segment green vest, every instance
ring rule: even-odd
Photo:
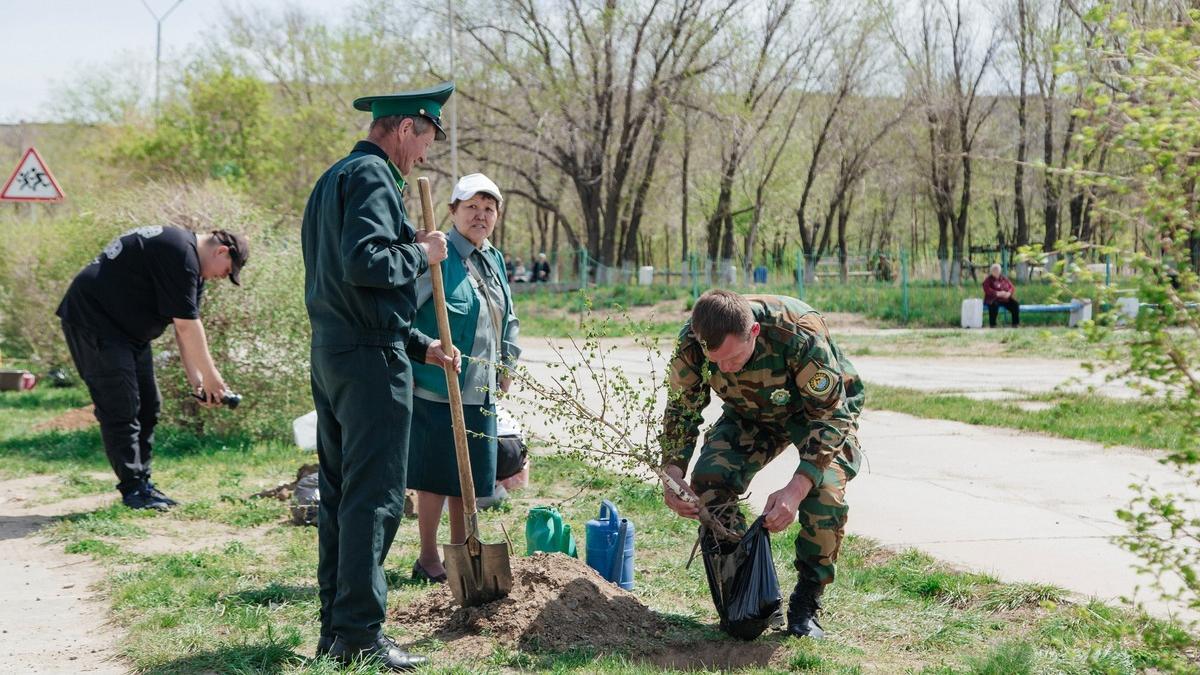
[[[441,264],[451,336],[454,344],[465,357],[471,355],[478,324],[481,301],[471,285],[466,264],[454,245],[449,245],[448,256]],[[449,397],[443,367],[413,362],[414,383],[419,387],[444,397]],[[436,319],[435,302],[431,299],[420,306],[413,323],[414,328],[433,338],[440,337]],[[459,377],[460,390],[464,385],[467,371],[465,358]]]

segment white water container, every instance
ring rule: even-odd
[[[970,298],[962,300],[961,313],[961,326],[964,328],[982,328],[983,324],[983,300],[979,298]]]
[[[315,410],[300,417],[296,418],[293,422],[293,427],[294,437],[296,445],[302,449],[312,451],[316,451],[317,447],[317,413]]]

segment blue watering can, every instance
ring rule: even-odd
[[[611,501],[603,500],[601,505],[598,519],[589,520],[586,526],[586,563],[602,575],[605,579],[618,585],[625,590],[633,589],[634,567],[634,524],[626,519],[620,518],[616,507]]]

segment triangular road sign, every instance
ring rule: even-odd
[[[45,163],[34,148],[30,147],[0,192],[0,201],[47,201],[54,202],[64,200],[64,195]]]

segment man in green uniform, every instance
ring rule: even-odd
[[[768,496],[764,510],[764,524],[771,533],[783,531],[799,517],[801,528],[795,541],[798,581],[787,606],[788,633],[821,638],[824,634],[816,619],[821,591],[832,581],[848,511],[844,496],[846,483],[857,474],[861,457],[857,435],[857,420],[864,399],[863,386],[851,364],[833,342],[821,315],[800,300],[782,296],[744,296],[724,290],[711,290],[699,298],[680,335],[670,366],[670,394],[665,413],[662,442],[666,472],[681,482],[693,452],[704,410],[713,391],[724,402],[721,418],[707,431],[690,485],[700,507],[665,490],[666,505],[684,517],[697,518],[699,508],[705,508],[729,528],[743,532],[747,525],[737,503],[757,472],[791,444],[799,448],[800,462],[788,485]]]
[[[446,356],[438,342],[410,328],[415,311],[415,281],[423,271],[447,257],[446,240],[442,232],[424,233],[410,223],[401,194],[404,178],[425,155],[434,140],[444,139],[439,118],[441,107],[454,89],[451,82],[425,90],[357,99],[354,108],[373,112],[369,134],[317,181],[304,213],[302,229],[306,304],[312,328],[311,381],[318,422],[319,488],[319,594],[321,605],[321,637],[316,651],[345,664],[367,658],[390,670],[408,670],[425,663],[425,658],[404,652],[382,633],[387,593],[383,564],[403,512],[412,387],[410,359],[425,363],[458,362],[458,355]]]

